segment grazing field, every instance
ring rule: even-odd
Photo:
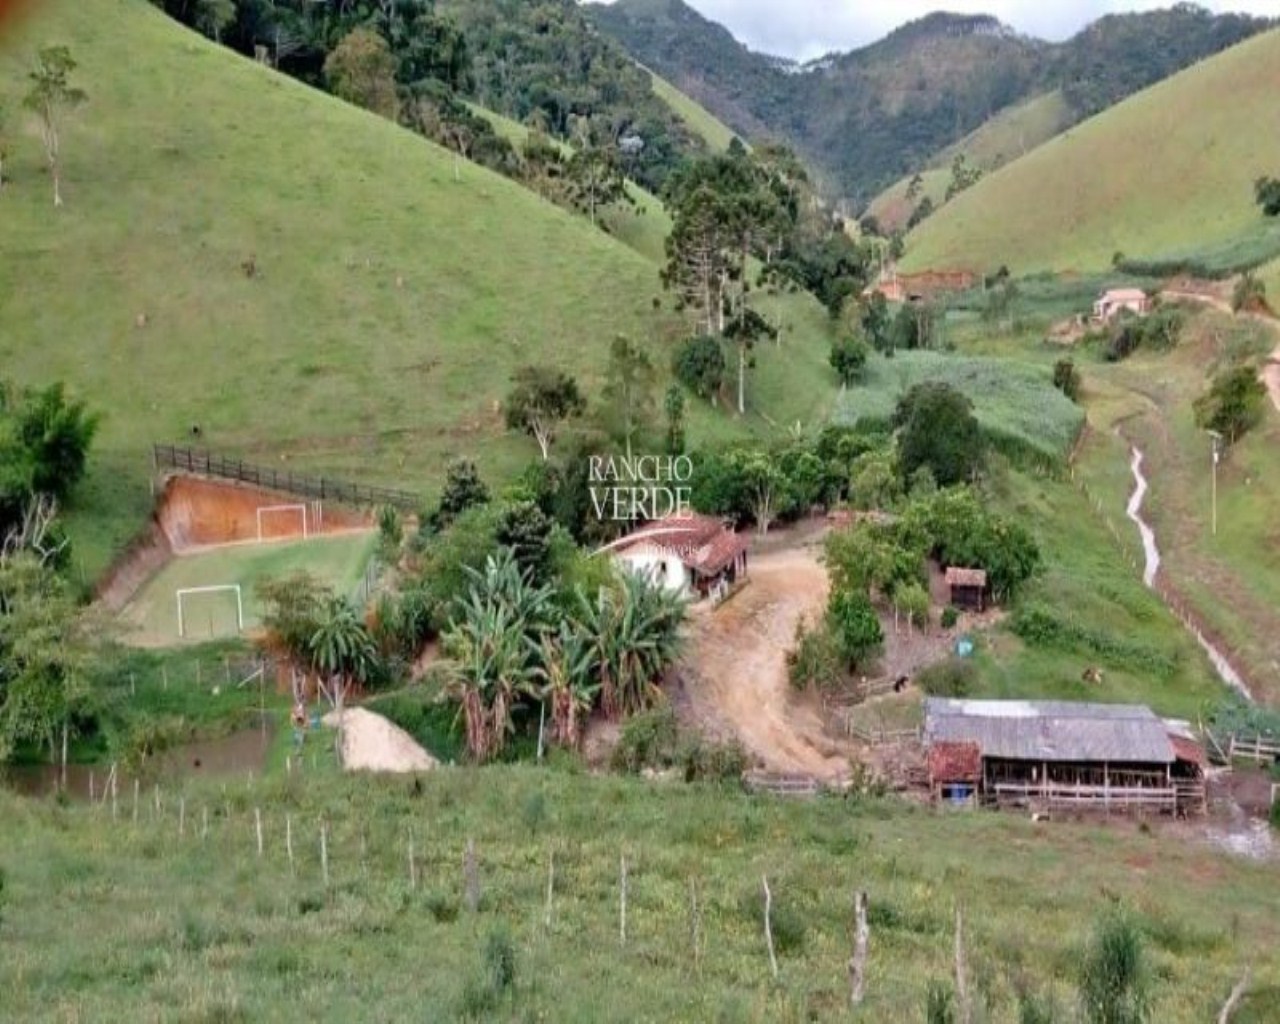
[[[1169,355],[1139,355],[1113,367],[1085,367],[1086,380],[1095,375],[1101,384],[1086,394],[1091,420],[1103,440],[1086,452],[1080,468],[1092,485],[1107,466],[1118,475],[1130,442],[1141,447],[1146,456],[1145,472],[1151,481],[1146,516],[1157,533],[1165,577],[1211,632],[1233,653],[1262,699],[1274,700],[1280,692],[1280,559],[1277,555],[1275,510],[1280,502],[1280,415],[1268,402],[1263,423],[1227,454],[1218,471],[1218,534],[1212,532],[1213,472],[1209,438],[1195,426],[1192,402],[1203,391],[1207,377],[1229,357],[1259,357],[1271,351],[1280,333],[1256,323],[1235,321],[1218,312],[1203,312],[1193,321],[1180,347]],[[1120,428],[1126,441],[1113,436]]]
[[[35,385],[60,379],[104,416],[86,482],[68,516],[82,576],[91,581],[149,514],[148,445],[201,432],[203,445],[250,459],[286,459],[295,467],[432,494],[447,458],[466,453],[494,477],[513,473],[536,453],[531,442],[506,432],[499,407],[514,369],[529,362],[574,369],[590,398],[597,399],[610,341],[621,332],[655,345],[662,373],[682,327],[653,303],[661,291],[655,262],[517,185],[465,162],[455,182],[453,155],[395,126],[257,65],[181,28],[143,0],[57,0],[41,6],[0,49],[0,104],[11,110],[0,253],[0,358],[7,376]],[[784,359],[762,351],[751,415],[746,423],[690,402],[690,442],[772,429],[770,423],[823,418],[834,393],[826,368],[828,325],[805,312]],[[50,40],[70,45],[88,103],[68,117],[61,133],[65,205],[55,216],[35,125],[18,111],[35,47]],[[661,217],[656,211],[635,220],[647,228]]]
[[[957,155],[963,155],[969,164],[989,172],[1025,154],[1062,131],[1070,121],[1070,110],[1060,91],[1055,90],[1002,110],[969,135],[943,150],[930,160],[928,168],[921,171],[923,189],[916,203],[927,194],[937,207],[944,202],[952,162]],[[891,230],[904,228],[913,206],[904,195],[913,175],[907,175],[871,201],[868,212],[876,216],[884,227]]]
[[[973,401],[975,413],[984,430],[998,444],[1006,444],[1052,458],[1062,458],[1073,441],[1084,417],[1080,409],[1052,387],[1048,368],[1011,359],[998,359],[920,351],[901,351],[892,358],[872,357],[864,382],[841,393],[834,417],[838,422],[853,422],[861,418],[880,419],[890,417],[899,398],[917,383],[941,381],[956,387]]]
[[[885,1022],[920,1021],[929,982],[950,983],[954,908],[963,905],[969,979],[982,1020],[1016,1022],[1019,989],[1073,1008],[1081,954],[1096,919],[1116,901],[1133,915],[1142,935],[1154,999],[1154,1019],[1169,1024],[1198,1024],[1213,1017],[1246,963],[1253,965],[1253,991],[1235,1024],[1262,1024],[1280,997],[1280,926],[1273,868],[1230,859],[1169,826],[1040,824],[997,814],[939,814],[892,801],[828,799],[786,802],[709,786],[645,782],[520,767],[435,771],[412,781],[337,779],[322,763],[308,773],[224,788],[162,786],[160,814],[146,801],[134,826],[128,797],[115,824],[108,807],[62,807],[0,795],[0,860],[6,879],[0,983],[13,1019],[353,1020],[376,1008],[380,1020],[712,1020],[758,1022],[848,1019],[851,894],[868,891],[871,934],[864,1015]],[[772,981],[762,925],[762,876],[768,877],[779,976]],[[467,842],[474,843],[478,911],[469,910],[462,868]],[[626,935],[620,939],[619,858],[628,862]],[[256,855],[255,807],[263,821],[263,855]],[[329,879],[326,887],[319,838],[323,822]],[[286,848],[286,814],[295,855],[292,871]],[[179,833],[179,796],[187,819]]]
[[[142,588],[121,614],[127,642],[143,646],[168,646],[182,642],[178,634],[176,590],[180,589],[240,584],[245,630],[254,630],[261,622],[261,605],[254,586],[264,580],[306,570],[341,594],[353,596],[362,582],[376,543],[376,533],[369,532],[301,541],[276,541],[231,545],[202,552],[174,557]],[[230,591],[184,597],[187,641],[195,643],[236,635],[236,599]]]
[[[650,71],[654,93],[696,134],[701,137],[712,151],[725,151],[734,139],[738,137],[736,133],[693,99],[660,76]]]
[[[1004,264],[1019,274],[1044,269],[1100,270],[1108,267],[1117,251],[1134,260],[1228,246],[1251,232],[1261,215],[1253,200],[1253,181],[1280,165],[1280,134],[1261,130],[1275,118],[1275,97],[1280,90],[1280,31],[1270,31],[1216,55],[1074,127],[990,175],[926,221],[909,238],[903,269],[968,267],[986,272]]]

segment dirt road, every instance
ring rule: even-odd
[[[1267,362],[1263,364],[1260,374],[1276,410],[1280,412],[1280,322],[1271,317],[1258,313],[1235,313],[1227,300],[1219,296],[1181,288],[1169,288],[1162,291],[1163,296],[1176,300],[1187,300],[1202,303],[1226,314],[1252,319],[1273,331],[1278,337],[1277,346]]]
[[[395,773],[407,773],[431,770],[439,763],[407,733],[382,716],[361,708],[346,708],[342,714],[343,733],[341,750],[344,770]],[[323,720],[328,727],[337,727],[339,720],[337,712],[330,712]]]
[[[825,734],[817,705],[789,688],[784,654],[792,644],[797,623],[806,616],[812,623],[821,615],[828,593],[827,576],[812,547],[762,553],[751,561],[749,585],[719,609],[700,609],[694,619],[688,659],[683,667],[687,709],[700,724],[714,731],[732,731],[751,755],[769,770],[809,774],[826,781],[849,775],[849,750]]]

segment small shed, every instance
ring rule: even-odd
[[[982,758],[979,743],[967,741],[938,741],[931,745],[928,752],[928,769],[931,794],[935,800],[955,804],[976,804],[982,773]]]
[[[946,569],[945,580],[950,593],[950,603],[959,608],[981,612],[985,608],[988,581],[987,574],[984,570],[973,568],[952,567]]]

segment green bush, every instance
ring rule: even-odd
[[[941,617],[941,625],[943,629],[949,629],[954,628],[958,621],[959,615],[959,611],[953,606],[949,606],[943,610]]]
[[[878,652],[883,642],[883,631],[869,598],[862,592],[832,592],[828,605],[826,619],[826,629],[830,633],[841,656],[851,668],[855,668],[867,661]]]
[[[633,716],[622,725],[618,743],[612,754],[612,765],[615,770],[635,774],[646,768],[665,768],[674,763],[678,742],[678,728],[674,710],[668,704]]]
[[[1135,923],[1126,915],[1117,910],[1109,913],[1098,922],[1081,964],[1079,988],[1085,1019],[1091,1024],[1143,1024],[1150,1019],[1147,972],[1141,934]]]
[[[673,359],[673,372],[676,378],[701,398],[714,400],[722,387],[726,370],[726,361],[719,339],[703,335],[687,340],[679,346]]]
[[[834,688],[844,681],[845,675],[838,649],[829,631],[823,625],[811,630],[806,630],[804,621],[797,623],[794,645],[787,653],[786,658],[790,683],[796,690],[805,690],[812,686],[822,690]]]
[[[1271,826],[1275,829],[1280,830],[1280,799],[1272,804],[1270,809],[1269,818]]]
[[[676,753],[676,762],[682,767],[686,782],[740,782],[743,774],[749,767],[749,759],[745,751],[737,741],[722,744],[706,740],[698,736],[684,738]]]
[[[1063,392],[1064,395],[1073,401],[1077,401],[1082,387],[1082,378],[1072,359],[1060,359],[1054,365],[1052,380],[1054,387]]]
[[[968,696],[976,689],[977,679],[977,670],[972,661],[953,657],[945,661],[929,666],[918,673],[915,681],[922,691],[930,696],[939,697],[960,698]]]
[[[935,980],[929,983],[926,994],[925,1024],[954,1024],[956,1017],[953,991],[949,985]]]

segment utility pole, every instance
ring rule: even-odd
[[[1218,432],[1209,430],[1212,442],[1212,536],[1217,537],[1217,483],[1218,467],[1221,457],[1221,447],[1222,435]]]

